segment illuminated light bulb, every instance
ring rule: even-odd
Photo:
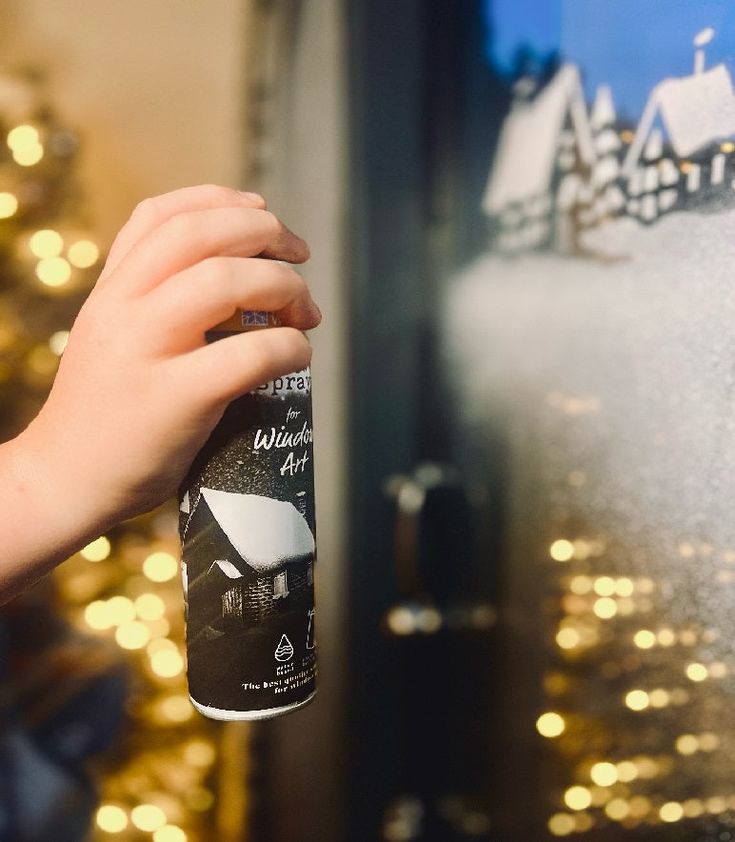
[[[620,577],[615,582],[615,591],[619,597],[630,597],[634,592],[634,583],[629,577]]]
[[[600,596],[608,597],[612,596],[616,591],[616,587],[614,579],[608,576],[601,576],[596,579],[594,583],[594,592]]]
[[[704,812],[704,806],[700,800],[695,798],[690,798],[683,802],[682,807],[684,815],[689,818],[695,818],[701,816]]]
[[[40,139],[39,131],[34,126],[27,124],[22,124],[13,128],[7,135],[7,144],[10,149],[13,150],[29,146],[33,146],[39,143]]]
[[[54,287],[61,286],[68,282],[71,276],[71,266],[63,257],[51,257],[40,260],[36,267],[36,274],[40,281],[47,286]]]
[[[216,752],[214,746],[210,743],[200,739],[190,741],[184,749],[184,756],[187,763],[200,768],[205,768],[212,765],[216,758]]]
[[[133,620],[122,624],[116,629],[115,636],[115,640],[120,647],[127,650],[143,649],[149,641],[150,635],[148,628],[145,624],[137,620]]]
[[[16,148],[12,150],[12,156],[15,162],[22,166],[27,167],[35,165],[43,158],[44,152],[44,146],[40,143]]]
[[[592,580],[589,576],[580,575],[572,577],[569,586],[571,592],[577,595],[584,595],[589,593],[592,589]]]
[[[78,268],[88,268],[94,265],[99,259],[99,249],[93,241],[85,240],[79,240],[71,245],[68,250],[67,255],[69,262],[74,266]]]
[[[681,754],[687,756],[696,753],[699,747],[699,740],[695,735],[689,734],[683,734],[676,739],[675,746],[676,750]]]
[[[6,219],[12,217],[17,212],[18,206],[18,201],[14,194],[7,192],[0,192],[0,219]]]
[[[31,237],[29,241],[29,245],[30,249],[35,256],[42,259],[44,258],[57,257],[62,253],[64,244],[62,236],[56,231],[51,229],[43,229],[35,232]]]
[[[572,559],[574,555],[574,547],[573,543],[565,539],[557,539],[550,545],[549,552],[551,558],[556,561],[561,562],[566,562]]]
[[[659,810],[659,815],[662,821],[669,823],[677,822],[683,818],[684,814],[682,805],[678,802],[672,802],[674,801],[663,804]]]
[[[152,655],[150,661],[151,668],[156,675],[163,678],[171,678],[180,674],[184,667],[184,663],[183,659],[178,651],[159,651]]]
[[[110,804],[106,804],[99,807],[96,814],[96,822],[99,828],[108,833],[119,833],[125,830],[128,825],[128,818],[126,813],[121,807]]]
[[[614,798],[605,806],[604,810],[607,816],[613,820],[620,821],[626,818],[630,813],[630,805],[624,798]]]
[[[715,815],[725,812],[727,809],[727,800],[719,796],[713,796],[705,800],[705,808],[708,813]]]
[[[574,816],[564,813],[558,813],[551,816],[548,822],[548,828],[552,835],[557,836],[564,836],[569,835],[575,831],[576,825]]]
[[[107,610],[111,625],[117,626],[131,621],[135,619],[135,609],[131,600],[123,596],[119,595],[111,598],[107,601]]]
[[[152,804],[142,804],[133,808],[130,815],[131,821],[138,829],[149,832],[153,832],[166,824],[166,815],[160,807]]]
[[[590,773],[590,777],[595,784],[602,787],[608,787],[614,785],[618,779],[618,775],[616,766],[609,762],[597,762],[591,768]]]
[[[647,629],[642,629],[635,633],[633,640],[635,645],[639,648],[644,649],[650,649],[656,644],[656,635],[651,631]]]
[[[674,645],[676,641],[676,636],[672,629],[665,627],[660,629],[657,635],[658,642],[661,646],[668,647]]]
[[[555,712],[547,712],[538,717],[536,723],[536,727],[539,734],[544,737],[549,738],[555,738],[559,736],[565,731],[566,725],[565,721],[561,715]]]
[[[710,732],[706,732],[699,735],[699,745],[702,751],[708,752],[715,751],[720,745],[720,738],[715,734]]]
[[[143,561],[143,572],[146,577],[152,581],[157,582],[164,582],[174,578],[177,574],[179,569],[179,562],[171,553],[159,551],[151,554]]]
[[[50,336],[48,343],[48,345],[51,351],[58,356],[62,355],[68,342],[69,336],[69,331],[61,330],[63,331],[57,331]]]
[[[564,802],[571,810],[584,810],[592,804],[591,792],[587,788],[580,786],[571,786],[564,794]]]
[[[182,695],[175,695],[165,698],[160,705],[161,712],[166,719],[176,722],[183,722],[188,720],[192,717],[194,710],[188,696]]]
[[[635,763],[631,761],[620,761],[616,766],[618,780],[624,783],[630,783],[638,777],[638,769]]]
[[[650,705],[654,708],[658,708],[658,709],[666,707],[670,702],[670,694],[664,689],[658,688],[650,691],[649,695]]]
[[[153,842],[187,842],[187,836],[183,829],[175,825],[165,825],[153,832]]]
[[[686,674],[689,679],[694,682],[702,682],[707,678],[708,674],[707,668],[703,664],[694,662],[690,664],[686,667]]]
[[[581,639],[579,632],[575,629],[571,628],[561,628],[556,636],[557,645],[562,649],[567,650],[573,649],[579,646]]]
[[[149,593],[144,593],[135,599],[134,604],[137,616],[142,620],[153,621],[161,619],[165,613],[165,604],[161,598],[157,594]]]
[[[87,625],[94,630],[107,630],[113,625],[109,615],[107,603],[101,600],[97,600],[88,604],[84,611],[84,618]]]
[[[711,663],[708,670],[709,675],[714,678],[724,678],[728,673],[727,665],[720,661]]]
[[[111,545],[109,540],[106,536],[101,536],[88,544],[80,551],[80,555],[87,560],[93,562],[98,562],[107,558],[111,552]]]
[[[630,709],[637,712],[647,709],[650,704],[650,699],[648,693],[640,689],[635,689],[628,692],[625,697],[625,705]]]
[[[606,597],[601,597],[594,602],[593,611],[596,616],[601,619],[609,619],[615,616],[618,611],[618,607],[616,603],[612,598]]]

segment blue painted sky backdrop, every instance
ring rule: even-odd
[[[652,87],[664,77],[686,75],[692,72],[694,54],[692,40],[696,33],[708,26],[716,28],[715,38],[706,48],[706,67],[725,61],[735,77],[735,2],[731,0],[486,0],[488,27],[488,54],[493,65],[505,74],[510,72],[519,47],[525,46],[541,57],[557,49],[563,58],[579,65],[583,72],[587,95],[591,98],[598,84],[610,83],[619,113],[635,118],[639,115]]]

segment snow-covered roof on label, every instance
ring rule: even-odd
[[[624,164],[623,171],[629,174],[640,158],[647,137],[656,119],[660,115],[669,140],[676,154],[681,157],[689,155],[700,147],[735,134],[735,95],[730,74],[724,64],[720,64],[709,70],[685,77],[664,79],[652,90]]]
[[[516,104],[503,123],[496,153],[482,205],[487,214],[496,214],[509,204],[543,194],[548,190],[553,171],[559,138],[567,113],[570,117],[582,159],[590,165],[594,159],[593,142],[578,69],[571,63],[561,67],[553,78],[533,100]]]
[[[212,513],[230,542],[245,562],[258,572],[266,572],[296,559],[300,559],[313,554],[315,550],[314,537],[304,517],[291,503],[262,496],[229,492],[202,487],[201,493]],[[228,577],[233,578],[231,569],[218,565]]]

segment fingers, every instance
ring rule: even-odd
[[[180,213],[224,207],[245,207],[266,210],[266,203],[262,196],[255,193],[241,192],[222,186],[208,184],[183,188],[143,200],[134,210],[130,218],[118,234],[110,250],[101,278],[112,272],[122,259],[138,241],[169,219]]]
[[[293,263],[304,262],[310,256],[307,244],[291,231],[272,213],[260,209],[230,207],[182,213],[171,218],[143,237],[118,264],[115,275],[133,294],[144,294],[168,277],[210,257],[219,256],[232,256],[249,257],[260,255]]]
[[[222,339],[174,359],[167,363],[175,369],[174,377],[183,378],[194,401],[199,400],[204,407],[220,406],[276,377],[302,370],[309,364],[311,357],[311,347],[306,337],[299,331],[290,327],[277,327],[232,336]]]
[[[301,276],[289,266],[276,261],[257,258],[212,257],[205,260],[167,279],[145,297],[143,311],[146,319],[145,334],[163,339],[166,353],[177,353],[201,346],[204,342],[204,332],[229,318],[238,309],[259,310],[277,313],[282,324],[302,330],[308,330],[317,326],[321,319],[321,314]]]

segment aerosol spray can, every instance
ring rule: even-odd
[[[189,695],[195,707],[207,717],[228,720],[253,720],[273,717],[305,705],[316,693],[316,656],[314,594],[315,528],[310,370],[306,369],[269,382],[232,402],[193,464],[180,490],[180,532],[182,543],[182,574],[186,604]],[[213,342],[237,332],[266,329],[277,323],[271,313],[240,311],[231,319],[206,335]]]

